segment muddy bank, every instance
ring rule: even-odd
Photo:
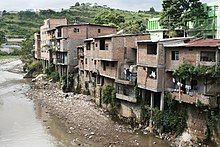
[[[60,118],[65,126],[66,132],[73,135],[73,143],[87,146],[108,146],[112,145],[123,146],[155,146],[160,147],[169,146],[168,142],[155,138],[146,132],[136,131],[129,126],[121,125],[111,120],[110,115],[102,109],[96,106],[92,97],[83,95],[74,95],[74,93],[63,93],[60,89],[58,83],[52,83],[48,81],[38,80],[32,84],[32,87],[28,94],[28,95],[32,97],[34,101],[43,107],[45,107],[49,113]]]

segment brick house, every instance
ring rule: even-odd
[[[39,60],[42,60],[43,64],[44,71],[52,61],[52,55],[50,51],[51,40],[53,36],[51,34],[51,30],[55,30],[55,26],[56,27],[60,25],[65,25],[67,24],[67,20],[65,18],[61,19],[63,18],[59,19],[48,19],[44,20],[44,26],[43,24],[40,28],[40,32],[36,33],[35,34],[35,38],[34,36],[35,42],[35,46],[34,44],[35,52],[35,58]],[[50,34],[48,33],[49,31],[50,33]]]
[[[40,32],[36,32],[38,33],[34,33],[34,58],[40,60],[41,58],[41,41]]]
[[[39,37],[41,41],[41,45],[40,49],[39,48],[39,46],[35,45],[35,54],[39,56],[40,54],[40,59],[42,59],[44,64],[44,70],[49,66],[47,65],[52,63],[56,65],[56,69],[59,73],[60,77],[67,74],[68,73],[73,73],[74,69],[78,64],[77,53],[77,46],[83,44],[83,40],[87,38],[96,37],[100,35],[104,35],[117,33],[116,32],[117,27],[108,26],[93,24],[77,24],[67,25],[67,22],[62,19],[58,19],[61,20],[56,22],[50,21],[54,19],[47,19],[49,20],[45,20],[45,24],[41,28],[41,33],[39,34],[34,34],[36,35],[35,44],[38,44],[37,41],[39,42]],[[39,50],[42,51],[39,54]]]
[[[129,105],[135,105],[137,101],[134,92],[134,88],[136,76],[136,72],[134,72],[129,80],[125,77],[124,70],[130,68],[132,69],[136,67],[137,53],[137,40],[149,39],[149,34],[129,35],[122,34],[124,35],[113,34],[115,35],[98,36],[100,37],[86,39],[84,42],[84,47],[78,47],[79,57],[79,70],[81,81],[85,82],[96,83],[95,89],[90,83],[90,90],[96,93],[96,103],[100,105],[101,103],[101,89],[107,85],[113,85],[116,89],[116,97],[120,104],[120,108],[119,113],[126,117],[130,117],[134,115]]]
[[[139,88],[148,90],[152,92],[150,97],[158,100],[161,102],[153,102],[158,105],[156,106],[162,110],[163,110],[162,100],[161,100],[163,96],[162,92],[165,90],[169,90],[175,89],[176,85],[174,85],[173,81],[174,79],[176,82],[181,80],[172,75],[175,69],[177,69],[181,64],[186,63],[191,64],[195,66],[209,66],[218,65],[219,61],[219,51],[218,47],[220,42],[219,40],[206,40],[200,39],[190,40],[186,38],[181,39],[164,39],[159,41],[143,40],[138,42],[138,62],[137,83]],[[193,92],[191,96],[183,94],[180,98],[177,94],[176,98],[187,103],[195,103],[199,100],[205,104],[211,104],[207,101],[210,97],[204,95],[213,95],[213,89],[218,90],[214,87],[218,87],[217,83],[210,84],[204,85],[204,77],[199,77],[202,79],[196,79],[190,83],[189,79],[182,81],[183,87],[182,89],[185,90],[184,86],[188,85],[193,87],[193,82],[195,83],[194,87],[196,87]],[[157,95],[157,98],[153,95]],[[216,104],[216,102],[213,103]]]
[[[148,40],[142,40],[137,42],[138,46],[137,61],[138,68],[137,69],[137,84],[141,91],[141,96],[146,103],[153,108],[154,107],[156,107],[163,111],[164,107],[164,99],[165,81],[166,61],[166,57],[165,59],[166,51],[164,47],[164,46],[170,44],[170,45],[179,44],[183,44],[185,40],[186,41],[190,39],[188,38],[173,38],[169,39],[164,39],[156,41]]]
[[[173,78],[172,73],[174,70],[178,68],[178,66],[184,63],[192,64],[193,66],[198,67],[206,66],[209,67],[214,67],[217,69],[218,66],[220,61],[220,54],[219,50],[220,40],[209,39],[203,40],[205,39],[196,39],[187,43],[176,45],[169,45],[165,46],[166,52],[166,81],[165,88],[169,90],[172,90],[173,84],[170,80],[167,79]],[[210,71],[206,71],[206,75],[193,77],[191,80],[189,79],[182,80],[177,77],[173,77],[178,81],[181,81],[183,85],[181,89],[184,93],[181,95],[177,95],[174,91],[173,95],[177,97],[175,98],[180,101],[188,103],[195,104],[199,101],[205,105],[209,105],[211,107],[216,107],[217,103],[217,100],[216,93],[220,92],[219,86],[220,86],[219,80],[215,79],[214,81],[208,77],[208,72]],[[187,85],[191,86],[190,87],[190,92],[191,90],[190,96],[186,93],[187,89],[186,90]],[[174,89],[178,86],[174,85]]]
[[[141,96],[148,105],[152,108],[156,107],[163,111],[164,107],[164,91],[169,91],[178,103],[179,111],[186,110],[188,117],[187,124],[189,132],[197,138],[204,140],[207,129],[206,123],[207,125],[206,114],[202,108],[198,107],[198,105],[206,106],[210,108],[215,108],[219,106],[219,98],[216,94],[220,93],[220,85],[219,74],[216,79],[212,79],[205,75],[203,76],[194,76],[190,79],[184,79],[180,77],[174,76],[173,73],[178,67],[184,64],[189,64],[195,67],[212,67],[217,69],[220,61],[220,55],[219,50],[220,40],[208,39],[178,38],[180,39],[165,39],[157,41],[146,40],[138,41],[138,58],[137,63],[138,67],[137,74],[137,84],[141,91]],[[208,69],[205,73],[209,73]]]
[[[61,77],[65,73],[72,73],[74,69],[78,64],[77,51],[77,47],[82,44],[83,44],[84,39],[95,37],[102,35],[112,34],[116,33],[116,27],[108,26],[93,24],[76,24],[72,25],[65,25],[56,27],[56,42],[55,47],[56,55],[54,58],[54,64],[58,65],[58,70],[60,74]]]

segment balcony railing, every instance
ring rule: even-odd
[[[121,72],[119,72],[119,76],[118,77],[115,81],[115,82],[123,84],[131,85],[135,85],[137,80],[137,66],[135,65],[130,65],[129,67],[129,71],[128,73],[127,69],[120,69]],[[123,71],[124,70],[126,71]]]
[[[217,101],[216,97],[212,97],[204,95],[205,94],[200,94],[195,92],[191,92],[187,94],[182,93],[182,92],[177,91],[175,92],[171,92],[171,94],[175,99],[176,100],[180,102],[180,103],[182,102],[191,104],[207,106],[214,107],[218,106],[217,105]]]

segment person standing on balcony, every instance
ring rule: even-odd
[[[131,73],[128,67],[126,70],[127,79],[130,80],[131,77]]]

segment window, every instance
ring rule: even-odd
[[[87,58],[85,58],[85,64],[87,64]]]
[[[86,50],[90,50],[91,49],[91,45],[90,42],[87,42],[86,45]]]
[[[150,54],[157,55],[157,43],[151,43],[147,44],[147,54]]]
[[[147,70],[147,76],[150,78],[156,79],[157,77],[157,75],[156,68],[148,67]]]
[[[208,24],[212,24],[213,22],[212,18],[211,20],[210,18],[208,21]]]
[[[105,50],[105,40],[103,39],[101,40],[100,41],[100,50]]]
[[[114,62],[111,62],[111,67],[114,67],[115,66]]]
[[[97,76],[97,84],[100,84],[100,76]]]
[[[106,65],[104,61],[103,63],[103,69],[105,72],[106,69]]]
[[[207,9],[207,11],[212,11],[212,7],[210,6],[208,6]]]
[[[57,33],[57,37],[61,37],[61,28],[59,28]]]
[[[96,65],[96,60],[94,60],[94,65]]]
[[[98,33],[101,33],[101,29],[98,29]]]
[[[109,66],[109,62],[106,62],[106,66]]]
[[[79,28],[74,28],[74,32],[77,32],[75,33],[79,32]]]
[[[215,55],[216,55],[215,51],[201,51],[200,56],[200,61],[213,62],[215,62]]]
[[[95,43],[95,47],[98,47],[98,45],[99,44]]]
[[[105,50],[108,50],[108,44],[105,44]]]
[[[179,60],[179,51],[172,51],[171,61],[172,60]]]

